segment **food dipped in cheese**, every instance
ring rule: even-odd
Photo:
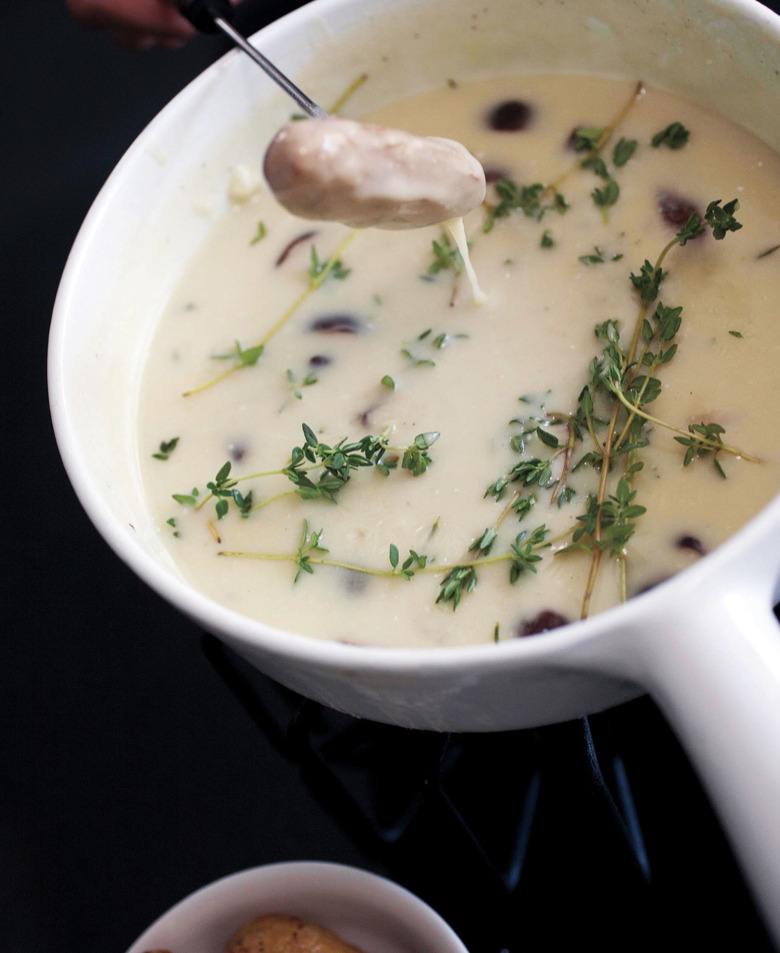
[[[265,153],[264,174],[277,200],[292,214],[307,219],[341,222],[354,228],[414,229],[461,217],[484,202],[486,188],[483,168],[464,146],[450,139],[418,136],[394,128],[334,117],[293,120],[276,134]]]

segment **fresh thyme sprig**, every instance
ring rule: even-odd
[[[433,444],[441,435],[437,432],[429,432],[417,435],[412,443],[403,450],[401,466],[411,472],[413,476],[418,476],[426,472],[432,461],[428,451]]]
[[[253,512],[285,496],[296,494],[305,501],[322,499],[335,503],[337,495],[349,481],[355,471],[372,467],[386,475],[394,468],[394,461],[384,460],[388,452],[401,453],[401,467],[415,477],[423,475],[433,462],[429,451],[440,435],[437,431],[418,434],[410,444],[405,446],[391,446],[386,435],[367,435],[353,442],[345,438],[332,445],[320,441],[311,427],[304,423],[302,427],[304,441],[292,449],[288,464],[281,468],[233,477],[231,461],[226,462],[206,485],[207,494],[202,497],[196,487],[190,494],[174,494],[173,498],[181,504],[200,510],[212,500],[216,501],[215,510],[218,521],[227,515],[231,501],[235,504],[242,517],[248,517]],[[251,491],[245,495],[237,488],[238,482],[283,475],[296,488],[255,503]]]
[[[761,462],[760,458],[741,449],[725,444],[721,436],[726,430],[717,423],[701,423],[688,426],[687,432],[645,412],[637,405],[632,403],[625,397],[625,393],[618,386],[613,384],[613,391],[618,399],[629,412],[640,416],[645,420],[680,435],[673,438],[688,448],[683,461],[685,466],[689,465],[695,456],[707,456],[710,452],[717,454],[723,452],[753,463]],[[720,475],[725,475],[722,467],[714,456],[714,463]],[[691,447],[695,452],[691,455]]]
[[[510,484],[518,482],[524,487],[538,485],[543,488],[549,486],[552,474],[552,465],[549,459],[532,458],[527,460],[521,460],[517,463],[505,474],[487,487],[484,497],[493,497],[498,501],[503,499],[507,488]]]
[[[308,500],[323,498],[335,503],[335,496],[350,479],[353,471],[374,465],[387,449],[387,441],[385,437],[368,436],[356,441],[341,440],[332,446],[321,442],[310,427],[303,424],[304,443],[293,448],[290,462],[283,473],[296,487],[301,499]],[[314,468],[318,473],[317,479],[313,480],[310,474]]]
[[[595,205],[601,209],[603,220],[607,221],[607,209],[617,203],[620,195],[620,186],[614,174],[607,165],[605,151],[615,131],[645,94],[644,84],[640,81],[634,88],[630,97],[610,124],[604,127],[581,128],[576,130],[573,144],[576,152],[586,154],[573,168],[563,174],[556,182],[556,186],[560,186],[561,182],[570,175],[574,168],[591,169],[602,181],[604,185],[594,188],[590,195]],[[615,168],[622,168],[633,157],[638,145],[637,141],[621,138],[613,149],[611,159]]]
[[[561,192],[561,185],[576,170],[589,169],[602,179],[603,185],[593,190],[591,197],[606,218],[606,210],[618,200],[620,191],[617,181],[606,165],[603,152],[617,129],[634,107],[644,97],[645,89],[643,82],[637,82],[629,98],[609,124],[602,127],[580,127],[575,133],[573,145],[579,157],[572,166],[547,185],[538,182],[531,185],[521,186],[506,177],[497,181],[495,187],[499,201],[495,204],[486,203],[487,216],[483,225],[483,232],[492,231],[497,219],[508,216],[514,211],[520,211],[527,217],[540,221],[550,212],[564,213],[570,206]],[[631,159],[637,147],[636,141],[622,138],[613,149],[612,162],[617,167],[622,167]]]
[[[311,386],[317,383],[318,379],[317,375],[311,372],[305,375],[302,379],[298,380],[293,370],[289,367],[285,373],[286,380],[292,394],[295,399],[299,400],[303,400],[303,388]]]
[[[329,550],[322,545],[323,529],[312,531],[308,522],[304,519],[302,532],[297,549],[292,553],[268,553],[253,551],[219,551],[218,556],[265,561],[290,562],[296,566],[294,582],[298,581],[303,573],[312,575],[317,567],[330,567],[387,579],[397,578],[408,581],[420,574],[443,575],[436,603],[450,605],[455,611],[463,596],[475,589],[478,581],[477,566],[509,564],[508,579],[512,585],[525,573],[537,571],[537,564],[542,558],[537,551],[548,545],[546,538],[549,531],[542,524],[529,534],[524,531],[517,534],[507,551],[499,555],[486,556],[478,555],[459,564],[439,565],[431,562],[430,556],[411,549],[402,563],[397,544],[391,543],[388,549],[389,568],[370,567],[338,559],[329,555]]]
[[[625,548],[636,529],[636,520],[646,512],[646,508],[633,502],[638,492],[632,488],[626,476],[620,478],[614,495],[610,495],[607,500],[600,503],[596,497],[590,497],[586,512],[576,517],[580,525],[572,532],[572,542],[557,551],[563,553],[578,549],[592,552],[596,549],[607,551],[612,558],[624,558]]]
[[[495,205],[488,207],[488,213],[482,229],[486,233],[493,229],[496,219],[508,216],[515,210],[521,211],[525,216],[541,221],[550,212],[564,213],[569,206],[561,193],[538,182],[528,186],[519,186],[510,179],[504,178],[496,182],[495,189],[500,201]]]
[[[695,457],[708,456],[711,452],[713,456],[713,463],[717,471],[725,479],[726,474],[718,459],[718,453],[726,449],[722,440],[722,435],[726,430],[717,423],[703,423],[689,425],[688,430],[691,436],[687,437],[675,436],[675,440],[687,448],[684,458],[684,466],[688,466]]]
[[[400,555],[397,545],[390,543],[388,556],[393,575],[398,575],[409,581],[413,578],[415,572],[426,568],[428,559],[426,555],[418,553],[410,548],[409,553],[403,563],[400,563]]]
[[[298,581],[302,572],[312,574],[314,570],[312,563],[312,553],[328,553],[327,549],[320,544],[323,533],[322,528],[317,532],[311,532],[308,522],[304,520],[300,543],[295,555],[295,561],[298,568],[294,578],[294,582]]]
[[[477,567],[505,562],[509,562],[509,581],[512,585],[526,572],[537,573],[537,564],[542,558],[536,551],[544,545],[548,530],[543,524],[528,534],[524,530],[517,534],[506,553],[495,556],[489,556],[497,535],[493,529],[488,529],[482,537],[471,546],[470,551],[476,551],[476,558],[462,563],[450,569],[440,584],[440,590],[436,600],[436,604],[450,604],[454,612],[464,596],[474,591],[478,584]]]
[[[324,282],[333,270],[337,270],[337,276],[344,277],[350,272],[341,265],[341,257],[358,234],[357,230],[349,234],[323,265],[317,258],[317,274],[311,275],[317,252],[312,244],[312,266],[310,270],[308,285],[306,289],[281,317],[266,333],[258,343],[252,347],[243,350],[236,341],[236,351],[228,357],[234,357],[233,364],[222,373],[208,381],[185,392],[183,396],[188,397],[202,392],[219,383],[238,370],[255,365],[263,354],[268,343],[296,312],[301,306]]]
[[[662,284],[666,278],[665,260],[674,247],[683,247],[708,230],[717,241],[742,227],[734,216],[737,200],[724,204],[718,199],[710,203],[702,219],[693,215],[663,249],[654,263],[646,261],[629,278],[639,300],[638,315],[630,345],[623,346],[619,321],[610,318],[595,327],[595,335],[603,349],[589,364],[589,383],[582,389],[574,415],[554,414],[522,421],[522,432],[512,439],[514,448],[524,456],[511,469],[487,488],[485,496],[501,501],[512,488],[512,495],[495,524],[479,537],[472,547],[483,560],[495,542],[497,527],[512,510],[525,516],[533,501],[524,491],[527,486],[538,486],[540,492],[550,491],[550,501],[568,502],[573,496],[565,481],[575,446],[587,439],[592,444],[572,470],[589,465],[599,474],[598,486],[569,530],[558,537],[564,544],[555,555],[580,550],[590,554],[591,563],[582,605],[582,616],[587,613],[603,557],[618,561],[622,598],[627,596],[627,547],[645,510],[637,498],[634,482],[644,466],[639,454],[650,443],[645,424],[651,423],[671,431],[686,449],[684,465],[700,457],[711,457],[719,474],[725,475],[718,456],[729,452],[751,461],[758,459],[725,444],[723,426],[712,421],[689,425],[686,430],[660,420],[645,409],[661,395],[660,370],[674,359],[678,349],[675,339],[682,322],[683,309],[658,301]],[[477,564],[466,561],[447,576],[440,597],[455,603],[477,586]],[[554,452],[546,458],[525,455],[527,440],[537,439]],[[548,428],[549,423],[567,424],[568,437],[564,444]],[[553,477],[553,461],[564,452],[563,473],[556,481]],[[584,130],[585,144],[598,142],[600,130]],[[621,462],[621,472],[613,477],[613,469]],[[597,247],[595,257],[605,258]]]
[[[742,227],[733,215],[739,205],[736,199],[722,206],[720,199],[710,202],[702,219],[692,216],[660,253],[654,264],[646,260],[637,274],[629,275],[640,300],[639,312],[628,351],[622,347],[618,322],[608,320],[597,327],[596,336],[605,343],[601,356],[592,360],[590,366],[591,379],[586,400],[579,403],[596,448],[588,456],[597,461],[600,475],[598,490],[585,515],[585,531],[590,542],[591,564],[580,614],[587,615],[604,552],[619,560],[622,597],[627,593],[625,545],[634,529],[628,530],[644,510],[634,500],[633,480],[643,467],[637,453],[650,442],[642,430],[648,421],[676,432],[684,439],[688,464],[695,457],[712,453],[718,470],[723,475],[717,456],[721,451],[734,452],[746,459],[756,460],[722,443],[723,428],[712,421],[683,431],[647,413],[643,408],[657,398],[661,391],[660,380],[653,375],[674,357],[677,347],[671,342],[681,325],[682,307],[666,307],[660,301],[648,319],[649,308],[657,299],[666,274],[663,265],[668,254],[676,246],[682,247],[708,229],[717,241]],[[595,398],[599,393],[612,400],[604,439],[599,439],[594,415]],[[619,454],[624,458],[624,471],[615,494],[608,493],[610,471]],[[623,545],[611,545],[616,533]],[[582,531],[575,540],[581,541]]]

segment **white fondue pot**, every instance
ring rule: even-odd
[[[113,549],[151,587],[265,673],[305,696],[357,716],[417,729],[485,732],[521,728],[579,717],[649,693],[677,732],[713,800],[770,928],[780,941],[780,632],[771,607],[780,599],[780,497],[721,548],[669,581],[613,610],[541,636],[473,647],[429,650],[370,648],[313,640],[239,617],[189,588],[172,564],[145,505],[134,434],[141,366],[158,317],[180,273],[223,206],[229,167],[262,156],[268,137],[288,117],[291,105],[247,57],[230,52],[182,92],[145,131],[119,164],[97,199],[74,245],[57,297],[50,339],[50,396],[56,435],[68,474],[87,513]],[[593,72],[665,87],[708,104],[780,149],[780,17],[751,0],[365,0],[318,0],[264,29],[253,42],[319,102],[331,102],[364,70],[372,79],[356,95],[354,109],[367,108],[453,77],[544,71]]]

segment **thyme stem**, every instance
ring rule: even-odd
[[[454,563],[438,565],[428,565],[416,568],[414,574],[425,574],[444,575],[458,568],[481,567],[510,561],[514,558],[511,552],[490,556],[468,559]],[[379,569],[327,557],[317,557],[311,556],[306,559],[312,565],[325,566],[353,571],[367,575],[383,577],[401,576],[391,569]],[[222,551],[217,552],[217,556],[264,561],[290,562],[298,563],[298,555],[290,553],[265,553],[253,551]],[[549,543],[545,541],[533,547],[534,550],[547,547]]]
[[[690,437],[690,433],[645,412],[628,400],[620,387],[613,385],[612,391],[623,406],[633,414],[637,415],[648,421],[687,438]],[[709,440],[705,437],[702,437],[696,442],[703,447],[714,452],[725,452],[754,463],[760,463],[761,459],[729,445]]]
[[[316,276],[310,278],[309,284],[305,290],[283,315],[257,343],[254,348],[262,349],[306,301],[322,284],[336,265],[342,255],[359,233],[356,229],[349,234],[330,257]],[[225,371],[203,384],[184,392],[182,396],[187,397],[200,393],[224,380],[236,371],[248,365],[239,360]]]
[[[642,99],[646,91],[643,81],[638,81],[632,91],[631,95],[611,122],[605,126],[601,135],[595,145],[595,152],[600,151],[610,140],[617,128],[627,117],[635,105]],[[557,192],[562,183],[572,174],[580,168],[582,159],[579,159],[549,185],[547,189]]]
[[[356,91],[365,83],[368,78],[368,74],[363,73],[351,82],[346,89],[333,104],[330,110],[330,114],[337,114]]]

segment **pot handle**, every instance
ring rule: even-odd
[[[675,731],[710,796],[768,928],[780,948],[780,631],[766,587],[741,581],[739,586],[705,587],[685,603],[690,606],[646,640],[643,648],[653,656],[647,659],[647,689]]]

